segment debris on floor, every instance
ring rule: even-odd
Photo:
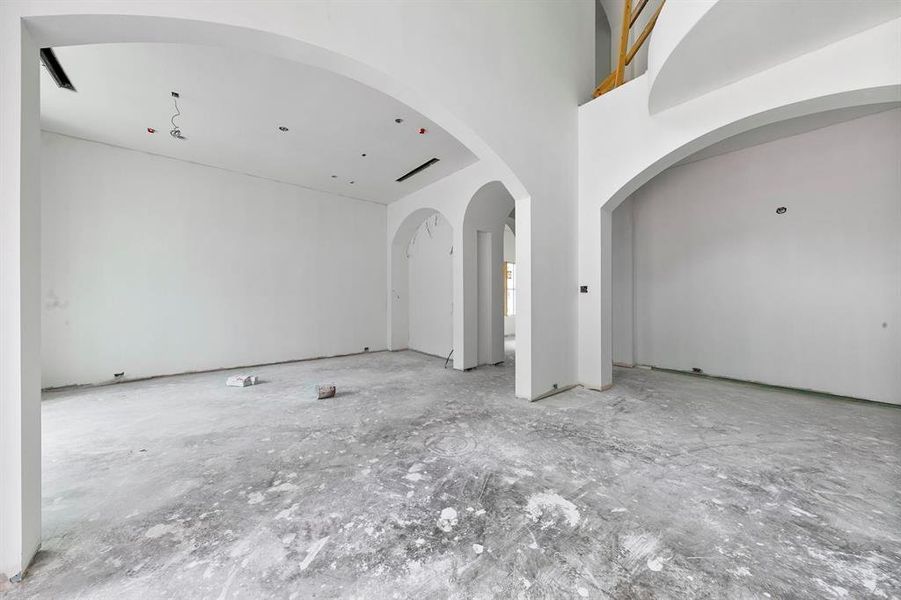
[[[535,404],[515,400],[512,351],[503,367],[465,373],[437,370],[440,360],[410,352],[383,353],[259,367],[261,389],[223,394],[220,372],[43,393],[45,553],[4,600],[151,598],[444,598],[760,598],[901,600],[899,485],[901,481],[901,408],[653,370],[614,368],[615,389],[605,393],[576,388]],[[317,400],[319,385],[341,381],[341,398]],[[119,449],[147,448],[139,457]]]
[[[317,386],[318,396],[319,399],[324,399],[334,397],[336,394],[336,388],[335,384],[320,384]]]
[[[248,375],[236,375],[228,378],[226,382],[227,386],[241,387],[245,387],[255,385],[258,383],[258,379],[256,376]]]

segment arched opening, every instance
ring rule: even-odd
[[[633,153],[640,163],[630,168],[606,170],[600,196],[583,205],[580,244],[581,259],[580,274],[583,290],[580,304],[579,349],[579,370],[581,383],[593,389],[606,389],[612,386],[614,357],[613,346],[613,266],[612,237],[613,215],[618,206],[643,185],[668,168],[709,147],[744,133],[759,130],[764,127],[814,115],[843,110],[868,110],[868,106],[897,102],[897,85],[881,85],[856,88],[823,95],[816,95],[800,101],[748,113],[732,121],[720,118],[714,123],[678,140],[669,140],[666,146],[653,153]],[[582,164],[591,164],[587,159],[595,154],[585,151],[579,156]],[[597,179],[587,184],[588,188],[600,185]]]
[[[408,216],[397,230],[391,244],[391,274],[389,339],[391,351],[409,349],[444,358],[450,357],[453,347],[453,230],[448,220],[437,210],[419,209]]]
[[[40,204],[39,97],[38,51],[40,47],[128,42],[156,42],[205,45],[246,50],[318,67],[344,76],[374,88],[404,103],[432,120],[465,145],[480,158],[488,158],[502,165],[490,148],[462,123],[445,111],[439,103],[426,100],[416,92],[379,71],[355,60],[303,41],[271,32],[207,21],[190,12],[191,18],[179,18],[125,15],[58,15],[23,19],[16,28],[22,39],[14,45],[23,71],[7,89],[15,88],[9,95],[21,102],[21,115],[15,119],[16,128],[7,139],[17,138],[15,143],[4,144],[4,151],[15,152],[16,165],[21,164],[21,173],[2,186],[12,208],[24,211],[21,220],[7,230],[22,240],[22,247],[4,263],[4,267],[15,264],[17,272],[24,265],[35,266],[40,260],[41,222],[37,208]],[[2,549],[2,570],[15,574],[23,570],[40,544],[41,447],[40,424],[40,277],[29,275],[3,291],[20,298],[22,314],[15,316],[16,339],[9,343],[21,346],[15,364],[4,362],[5,381],[3,392],[4,408],[15,409],[15,418],[2,422],[4,449],[16,447],[17,462],[10,461],[0,465],[4,486],[0,522],[5,537]],[[18,532],[7,538],[6,533]]]
[[[514,198],[500,181],[492,181],[477,190],[466,209],[463,224],[463,260],[465,351],[464,368],[468,369],[483,365],[499,364],[505,360],[504,336],[505,332],[504,312],[505,296],[504,252],[504,236],[508,218],[515,208]]]
[[[826,111],[768,124],[725,139],[679,161],[640,187],[610,212],[601,209],[610,226],[609,303],[613,382],[618,378],[616,367],[642,366],[697,373],[886,402],[897,402],[898,376],[895,364],[900,337],[889,333],[887,323],[899,317],[893,282],[901,276],[901,263],[891,249],[896,243],[899,211],[897,174],[899,103],[891,102]],[[852,212],[845,206],[850,196],[857,197]],[[849,375],[866,370],[865,379]]]

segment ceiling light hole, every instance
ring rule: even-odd
[[[395,121],[395,123],[400,124],[404,122],[405,121],[401,118],[396,118]]]
[[[366,157],[367,155],[366,153],[362,153],[361,155],[362,157]]]
[[[780,207],[776,209],[776,213],[780,215],[785,213],[787,212],[787,208],[785,207]]]
[[[152,134],[156,133],[156,130],[154,128],[150,127],[147,128],[147,132],[148,134]]]
[[[289,128],[285,126],[278,126],[279,131],[284,132],[288,132],[289,130]]]
[[[348,182],[351,184],[353,184],[356,182],[352,180]]]
[[[336,177],[337,179],[337,175],[333,175],[335,174],[331,175],[331,178],[335,179]]]

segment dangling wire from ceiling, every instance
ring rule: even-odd
[[[185,140],[188,139],[184,137],[179,127],[175,122],[175,119],[181,115],[177,102],[177,96],[173,94],[173,100],[174,104],[175,112],[170,119],[173,128],[169,132],[172,137],[179,140]]]

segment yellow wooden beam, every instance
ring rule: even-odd
[[[615,72],[611,72],[598,86],[595,90],[593,95],[594,99],[603,94],[612,89],[613,89],[615,80]]]
[[[634,25],[636,21],[647,4],[649,0],[641,0],[637,8],[631,13],[630,24],[629,22],[630,28]]]
[[[626,65],[630,64],[636,54],[651,33],[662,9],[665,3],[665,0],[661,0],[660,4],[649,21],[644,28],[638,39],[629,51],[626,57],[625,62]]]
[[[619,51],[615,73],[615,78],[614,87],[621,85],[624,81],[624,72],[626,64],[626,58],[630,28],[630,23],[632,4],[631,0],[625,0],[620,37]]]

